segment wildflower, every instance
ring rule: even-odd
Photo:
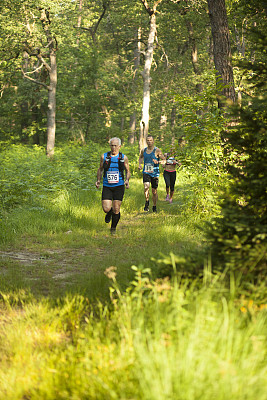
[[[114,281],[116,280],[116,274],[117,276],[116,270],[117,272],[117,267],[113,266],[111,266],[107,268],[104,272],[105,275],[110,279]]]

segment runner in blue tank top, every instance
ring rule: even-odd
[[[102,205],[103,210],[106,214],[105,218],[105,222],[108,223],[112,220],[111,227],[111,233],[116,233],[116,228],[120,218],[120,209],[124,194],[125,186],[128,190],[129,186],[130,173],[128,157],[120,152],[121,140],[115,137],[109,140],[111,151],[105,153],[101,156],[100,163],[97,173],[96,187],[99,188],[102,175],[103,175]],[[126,174],[126,178],[124,181],[124,171]]]
[[[160,149],[154,146],[154,140],[152,136],[148,134],[147,139],[147,147],[141,151],[139,158],[139,169],[142,170],[142,162],[144,162],[143,171],[143,179],[145,199],[145,204],[144,211],[149,211],[149,188],[151,182],[152,190],[153,212],[158,212],[156,207],[158,196],[157,192],[159,176],[159,164],[161,163],[160,158],[163,164],[165,159]]]

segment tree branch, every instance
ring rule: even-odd
[[[83,27],[79,26],[81,27],[73,26],[76,28],[78,28],[82,30],[89,31],[92,37],[93,42],[95,42],[95,35],[101,21],[103,19],[109,5],[109,1],[105,2],[104,0],[103,3],[103,9],[102,13],[98,19],[94,27],[88,27],[90,28]]]
[[[25,43],[25,45],[24,49],[28,54],[30,57],[33,56],[37,57],[45,67],[49,73],[50,71],[51,73],[51,68],[49,64],[45,61],[40,53],[40,52],[35,53],[35,51],[34,53],[30,47],[29,47],[27,43]]]
[[[156,11],[156,9],[158,5],[163,1],[161,0],[157,0],[153,7],[154,14]]]
[[[254,97],[256,96],[250,93],[246,90],[243,88],[239,88],[239,90],[247,95],[252,98],[256,98]]]
[[[147,0],[141,0],[141,1],[144,6],[146,10],[150,16],[154,14],[154,10],[152,10],[149,6],[147,2]]]
[[[34,73],[41,69],[43,67],[43,63],[42,65],[38,67],[34,70],[30,72],[24,72],[25,75],[33,74]]]
[[[22,73],[24,78],[25,78],[35,83],[36,84],[40,85],[44,87],[48,90],[49,88],[47,84],[46,86],[46,84],[36,80],[30,77],[24,72],[22,68],[21,69]]]
[[[109,0],[107,3],[103,2],[103,11],[98,20],[96,24],[94,30],[93,28],[93,32],[94,36],[100,23],[104,16],[109,5]]]

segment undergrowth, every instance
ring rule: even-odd
[[[151,280],[151,270],[133,266],[135,277],[125,292],[121,290],[116,279],[116,269],[111,267],[105,271],[113,283],[110,288],[110,305],[101,303],[92,308],[89,300],[82,296],[67,296],[53,303],[47,299],[37,302],[23,291],[15,298],[11,295],[2,296],[1,306],[0,345],[1,357],[0,380],[0,398],[6,400],[27,399],[117,399],[160,400],[165,399],[188,400],[195,399],[210,400],[216,398],[224,400],[232,399],[265,400],[266,376],[266,305],[254,302],[247,298],[236,297],[234,284],[227,288],[221,275],[212,274],[207,268],[202,282],[191,282],[175,278],[171,279]]]

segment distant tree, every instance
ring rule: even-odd
[[[44,49],[36,48],[27,39],[25,42],[24,49],[29,57],[34,57],[37,59],[37,63],[32,71],[26,71],[22,68],[23,76],[31,81],[35,84],[44,86],[48,91],[47,125],[47,139],[46,152],[48,157],[52,157],[54,154],[56,127],[56,98],[57,76],[57,60],[56,56],[57,48],[57,41],[50,28],[51,21],[50,17],[50,13],[48,9],[39,9],[40,14],[40,18],[46,39],[46,45]],[[33,73],[43,68],[46,70],[49,80],[48,84],[32,77]],[[49,62],[45,61],[48,56],[49,58]],[[48,48],[48,54],[44,51]]]
[[[225,106],[225,99],[229,99],[230,101],[235,102],[236,98],[235,92],[233,72],[231,61],[231,53],[230,38],[225,0],[208,0],[209,13],[213,40],[213,49],[214,61],[216,72],[216,81],[218,89],[218,104],[220,108]]]
[[[149,128],[149,116],[150,94],[151,80],[150,73],[153,57],[154,48],[154,44],[156,36],[156,14],[158,5],[163,1],[161,0],[154,1],[152,7],[149,6],[148,1],[144,0],[141,0],[144,6],[146,11],[149,15],[150,21],[149,28],[149,32],[145,54],[144,68],[142,72],[143,84],[143,95],[142,114],[140,124],[139,149],[145,148],[146,143],[146,139],[148,134]]]
[[[15,71],[16,75],[20,63],[20,70],[24,79],[47,90],[47,141],[46,148],[47,156],[50,157],[54,154],[56,123],[56,99],[57,77],[57,55],[59,36],[62,40],[64,30],[61,25],[63,15],[71,4],[71,2],[65,2],[63,7],[60,0],[53,1],[49,0],[44,0],[40,2],[33,0],[22,3],[18,0],[11,2],[7,1],[10,3],[3,6],[4,17],[1,21],[1,25],[8,38],[11,32],[8,27],[3,24],[8,17],[13,31],[15,51],[11,52],[11,55],[5,54],[5,61],[10,57],[15,63]],[[23,110],[27,110],[27,104],[30,100],[26,96],[27,92],[25,91],[25,96],[21,103],[22,122],[23,120]],[[4,54],[4,46],[6,46],[8,39],[2,43],[1,53]],[[32,110],[36,109],[36,104],[34,104]]]

